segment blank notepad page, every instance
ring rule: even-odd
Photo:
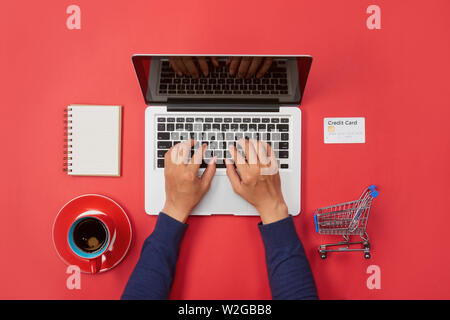
[[[68,175],[75,175],[120,176],[121,138],[121,106],[90,106],[72,105],[68,107],[68,136],[71,140],[68,144],[69,157],[68,164]]]

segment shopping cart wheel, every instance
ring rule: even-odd
[[[370,259],[371,256],[370,253],[366,252],[365,254],[364,252],[364,258],[366,259]]]
[[[325,253],[321,253],[320,256],[322,260],[323,258],[323,260],[327,258],[327,254]]]

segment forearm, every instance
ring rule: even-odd
[[[168,299],[174,276],[180,245],[187,227],[187,225],[176,220],[161,212],[158,217],[157,223],[153,232],[145,241],[142,249],[140,258],[133,271],[122,295],[122,299]]]
[[[295,300],[299,299],[318,299],[312,272],[301,242],[296,232],[292,217],[288,217],[279,221],[265,225],[259,224],[259,227],[265,248],[268,276],[273,299]]]

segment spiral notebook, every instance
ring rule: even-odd
[[[64,169],[70,175],[105,176],[120,176],[121,140],[121,126],[122,110],[121,106],[69,105],[66,111],[66,132],[65,159]]]

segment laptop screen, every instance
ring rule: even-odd
[[[152,104],[156,105],[174,101],[196,101],[233,102],[237,101],[250,102],[271,102],[281,104],[300,104],[303,96],[312,61],[312,56],[194,56],[133,55],[132,60],[146,105]]]

